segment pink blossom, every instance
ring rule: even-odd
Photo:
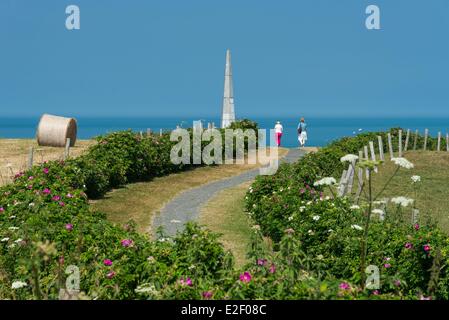
[[[387,261],[391,260],[391,258],[389,257],[385,257],[384,260]]]
[[[60,256],[59,259],[59,264],[62,265],[63,265],[65,261],[64,256]]]
[[[128,247],[132,245],[133,241],[130,239],[123,239],[125,240],[121,240],[121,245],[124,247]]]
[[[62,201],[60,201],[59,204],[60,206],[64,207],[65,205],[66,204]]]
[[[29,176],[28,180],[33,180],[35,178],[33,176]]]
[[[54,201],[58,201],[62,198],[60,196],[56,195],[52,197],[52,200]]]
[[[248,283],[251,281],[252,277],[250,273],[246,271],[242,274],[241,273],[239,278],[241,282]]]
[[[192,280],[188,277],[184,278],[181,278],[179,281],[180,284],[184,286],[192,286],[193,284]]]
[[[203,298],[206,299],[211,299],[213,294],[212,293],[211,291],[204,291],[202,294]]]
[[[23,176],[25,174],[22,172],[17,173],[14,177],[16,179]]]
[[[105,266],[112,266],[112,261],[109,259],[104,259],[103,262]]]
[[[109,279],[111,279],[117,274],[113,271],[109,271],[111,272],[107,273],[106,277]]]
[[[273,274],[276,272],[276,268],[275,264],[271,264],[270,269],[269,267],[269,272]]]
[[[68,231],[72,231],[73,229],[73,224],[69,223],[65,225],[66,230]]]
[[[425,252],[429,252],[431,250],[431,246],[428,244],[427,244],[423,246],[423,248]]]
[[[48,195],[49,194],[51,193],[50,189],[46,188],[43,190],[43,193]]]
[[[300,189],[300,193],[302,194],[305,193],[305,189]]]
[[[43,171],[44,174],[48,174],[49,173],[49,169],[48,168],[44,168]]]
[[[65,196],[68,198],[73,198],[74,196],[70,193],[69,193]]]
[[[374,295],[379,295],[380,293],[380,291],[379,290],[375,290],[371,293]]]
[[[413,247],[412,243],[408,242],[405,244],[405,248],[408,249],[412,249]]]
[[[27,187],[30,191],[33,187],[32,185],[28,185]]]
[[[387,263],[388,264],[384,264],[385,269],[386,268],[390,268],[391,266],[391,265]]]
[[[399,280],[395,280],[394,283],[395,286],[399,287],[401,285],[401,281]]]
[[[3,207],[0,207],[0,213],[3,213],[5,211]]]
[[[265,259],[257,259],[257,265],[262,266],[264,266],[266,264],[267,260]]]
[[[414,225],[415,230],[419,230],[420,229],[420,225],[418,223]]]
[[[339,288],[342,290],[350,290],[351,288],[349,284],[345,282],[341,282],[343,283],[340,283]]]

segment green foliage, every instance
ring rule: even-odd
[[[282,165],[274,176],[259,176],[249,189],[246,196],[246,210],[260,227],[262,234],[273,239],[275,250],[281,250],[286,229],[298,243],[298,254],[302,254],[309,259],[308,270],[314,273],[324,273],[322,280],[332,279],[359,285],[362,278],[360,267],[360,256],[366,208],[353,210],[351,201],[347,198],[330,199],[324,196],[320,187],[313,187],[313,183],[323,177],[330,176],[339,177],[343,168],[340,158],[348,153],[357,154],[360,149],[370,141],[377,141],[377,136],[381,136],[386,141],[386,133],[379,132],[362,134],[352,138],[343,138],[316,152],[307,155],[296,163]],[[407,222],[402,219],[402,209],[397,212],[388,212],[386,220],[382,222],[375,219],[371,223],[368,235],[368,249],[367,263],[378,266],[380,270],[382,289],[380,293],[398,297],[416,298],[423,294],[432,295],[437,298],[448,299],[448,292],[445,288],[449,274],[446,270],[448,266],[448,237],[434,225],[420,226],[417,231]],[[391,135],[396,137],[398,129],[391,129]],[[358,288],[363,297],[369,291]],[[427,252],[423,248],[431,248]]]
[[[61,288],[66,288],[67,266],[79,267],[81,297],[101,299],[379,299],[415,299],[423,295],[431,295],[436,298],[449,299],[449,276],[447,271],[449,238],[432,225],[414,227],[403,223],[400,212],[388,212],[386,221],[373,221],[368,235],[368,263],[380,267],[382,288],[380,292],[361,289],[358,285],[360,278],[360,243],[363,232],[356,227],[363,225],[364,210],[354,208],[348,199],[326,199],[320,188],[312,184],[321,177],[340,174],[343,167],[338,158],[348,153],[354,153],[369,141],[384,133],[369,133],[339,140],[291,165],[282,164],[275,176],[259,176],[247,192],[246,204],[248,212],[258,225],[254,227],[252,247],[249,253],[252,262],[240,270],[234,269],[233,258],[218,241],[219,236],[194,224],[187,224],[185,230],[173,238],[162,237],[154,241],[136,232],[134,222],[121,227],[108,222],[104,215],[89,209],[88,198],[100,197],[112,188],[134,181],[139,181],[189,168],[189,165],[173,165],[170,160],[170,151],[173,144],[168,134],[141,136],[127,130],[99,137],[97,144],[81,157],[63,162],[49,162],[16,175],[14,183],[0,188],[0,299],[57,299]],[[233,125],[240,128],[258,128],[255,123],[244,121]],[[264,244],[266,235],[273,241],[274,250],[268,250]]]

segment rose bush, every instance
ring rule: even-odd
[[[357,208],[348,197],[332,199],[323,195],[323,186],[313,184],[324,177],[340,176],[344,165],[339,159],[347,154],[357,154],[360,149],[370,141],[377,141],[377,136],[386,137],[386,133],[366,133],[350,138],[344,138],[334,142],[315,153],[308,154],[296,163],[282,165],[274,176],[259,176],[246,193],[246,209],[248,213],[260,227],[262,234],[271,238],[274,242],[274,248],[278,251],[286,230],[299,242],[298,248],[309,260],[310,270],[316,273],[323,272],[327,274],[323,279],[337,279],[342,282],[358,284],[360,291],[362,275],[360,257],[367,207]],[[403,219],[400,211],[405,210],[399,208],[385,213],[387,218],[383,221],[375,218],[371,223],[367,237],[368,249],[367,264],[378,266],[381,278],[382,290],[377,290],[376,296],[383,293],[400,297],[415,298],[421,295],[431,295],[437,298],[448,298],[446,286],[449,276],[447,271],[448,259],[448,237],[435,224],[428,224],[416,229]],[[392,129],[391,133],[394,137],[399,129]],[[365,295],[370,291],[362,290],[360,294]]]

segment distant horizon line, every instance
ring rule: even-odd
[[[366,118],[381,119],[419,119],[442,118],[449,118],[449,114],[425,115],[414,115],[410,116],[398,115],[378,115],[374,117],[371,115],[316,115],[297,114],[295,115],[247,115],[237,116],[235,120],[250,119],[254,118],[258,119],[289,118],[297,118],[303,116],[306,118],[339,119],[362,119]],[[184,118],[202,120],[201,118],[215,118],[219,119],[222,117],[218,115],[106,115],[108,116],[100,115],[69,115],[61,113],[57,114],[53,113],[47,113],[50,114],[66,117],[93,118],[116,119],[155,118],[177,118],[181,119]],[[6,115],[0,116],[0,119],[35,118],[40,118],[43,114],[37,115]]]

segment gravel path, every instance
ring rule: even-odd
[[[254,179],[259,173],[259,169],[254,169],[233,177],[223,179],[200,186],[186,191],[177,196],[164,206],[160,212],[155,217],[152,225],[153,227],[152,234],[156,236],[156,231],[158,227],[163,226],[165,235],[171,236],[175,235],[178,230],[182,230],[185,223],[189,221],[196,220],[199,216],[201,206],[205,203],[218,192],[228,188],[233,187]],[[286,156],[280,161],[290,163],[295,161],[304,155],[304,151],[297,149],[290,149]]]

